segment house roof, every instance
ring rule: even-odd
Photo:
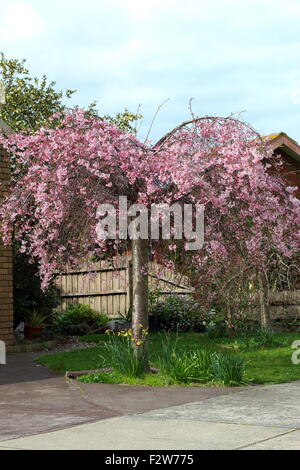
[[[279,133],[274,133],[264,137],[266,139],[273,150],[274,151],[278,149],[282,149],[283,151],[294,159],[300,162],[300,148],[299,144],[285,133],[283,131]]]

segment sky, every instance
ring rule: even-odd
[[[34,76],[45,75],[57,83],[57,89],[71,88],[78,90],[71,103],[84,107],[96,99],[101,113],[113,115],[127,108],[134,113],[139,107],[143,118],[137,133],[142,140],[146,137],[158,108],[167,100],[156,115],[149,138],[154,142],[182,122],[191,118],[189,102],[192,97],[192,110],[195,115],[227,116],[233,113],[239,114],[262,134],[284,131],[300,142],[299,112],[300,107],[300,0],[158,0],[54,0],[47,2],[36,0],[20,1],[0,0],[0,50],[9,58],[26,58],[28,67]]]

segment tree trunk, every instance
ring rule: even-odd
[[[235,333],[235,331],[233,327],[233,322],[232,307],[228,301],[227,306],[227,330],[229,337],[233,337]]]
[[[148,257],[148,240],[138,239],[136,240],[132,240],[132,323],[135,351],[137,355],[142,355],[144,359],[144,371],[148,372],[150,368],[149,364],[148,353],[147,335],[142,332],[148,329],[149,324],[148,319]]]
[[[266,294],[264,287],[263,279],[261,274],[259,274],[259,302],[260,318],[261,328],[264,329],[268,328],[270,324],[269,319],[269,300],[267,295]]]

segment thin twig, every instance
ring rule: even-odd
[[[146,137],[144,141],[144,145],[146,143],[148,139],[152,129],[153,125],[158,114],[160,110],[170,99],[170,98],[167,99],[161,103],[157,109],[151,122],[149,130]]]

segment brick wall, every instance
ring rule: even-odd
[[[11,247],[3,246],[0,242],[0,340],[4,340],[8,348],[14,343],[13,326],[13,281],[12,258],[12,252]],[[8,193],[9,189],[10,171],[10,164],[8,156],[0,146],[0,179],[1,183],[0,188],[0,203]]]

